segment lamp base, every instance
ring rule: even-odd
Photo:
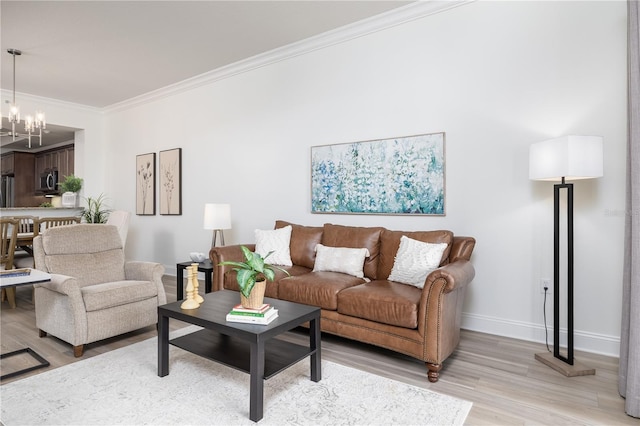
[[[535,359],[541,362],[551,368],[568,377],[584,376],[589,375],[595,375],[595,369],[587,366],[574,359],[574,364],[570,365],[559,359],[554,357],[553,353],[547,352],[535,354]]]

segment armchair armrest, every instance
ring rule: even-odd
[[[161,280],[164,273],[164,267],[160,263],[139,261],[127,261],[125,264],[125,277],[129,280],[145,280],[150,281],[157,280]]]
[[[165,269],[163,265],[155,262],[135,261],[125,261],[125,279],[130,280],[150,281],[156,284],[158,292],[158,304],[161,305],[166,303],[166,294],[162,280]]]
[[[36,311],[36,325],[39,329],[52,332],[63,330],[72,330],[74,336],[86,336],[87,330],[86,311],[79,281],[74,277],[58,274],[51,274],[51,280],[47,282],[34,284]],[[69,337],[70,343],[75,344],[76,340]],[[66,321],[72,321],[72,325],[68,324],[61,325]],[[60,331],[64,334],[56,334],[65,337],[64,331]]]
[[[80,288],[79,284],[76,278],[69,276],[58,274],[50,274],[51,278],[49,282],[39,283],[34,284],[34,288],[42,287],[55,292],[68,296],[73,297],[77,297],[82,300]]]
[[[244,260],[243,253],[241,249],[241,245],[229,245],[231,246],[213,247],[208,254],[214,268],[212,287],[212,291],[217,291],[224,289],[225,272],[232,270],[232,267],[228,266],[220,266],[219,263],[227,261],[236,261],[240,262]],[[242,244],[252,251],[255,251],[255,244]]]

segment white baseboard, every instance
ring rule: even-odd
[[[468,330],[518,339],[540,343],[545,343],[545,332],[544,325],[468,313],[462,313],[462,328]],[[574,330],[574,350],[582,351],[610,356],[619,358],[620,337]],[[175,276],[177,271],[175,265],[165,265],[165,274]],[[553,328],[549,326],[548,331],[549,346],[553,344]],[[561,341],[566,341],[566,329],[560,329]],[[199,272],[199,279],[204,279],[204,275]]]
[[[544,325],[468,313],[463,313],[462,320],[462,328],[468,330],[541,343],[545,343],[545,330]],[[574,349],[577,351],[582,351],[610,356],[619,358],[620,337],[587,332],[578,330],[574,330]],[[548,326],[548,337],[550,347],[553,343],[553,328]],[[567,329],[560,328],[560,338],[561,342],[566,341]]]

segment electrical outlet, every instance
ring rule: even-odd
[[[552,280],[548,278],[542,278],[540,282],[541,286],[540,287],[540,292],[544,294],[545,293],[545,289],[548,294],[552,294]]]

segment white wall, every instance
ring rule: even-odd
[[[226,232],[227,244],[253,242],[253,230],[272,228],[276,218],[314,226],[325,222],[406,230],[451,229],[457,234],[474,236],[478,242],[472,259],[477,271],[464,308],[465,328],[538,341],[544,340],[540,278],[552,276],[552,184],[528,181],[528,148],[531,143],[568,133],[605,136],[605,176],[598,180],[575,183],[576,307],[576,348],[618,355],[623,231],[626,111],[626,2],[487,2],[483,0],[207,84],[196,89],[107,113],[105,129],[108,146],[103,158],[86,155],[85,175],[105,169],[105,190],[115,208],[135,211],[135,155],[181,147],[183,151],[183,212],[181,216],[132,216],[127,257],[162,262],[170,272],[193,251],[207,252],[212,234],[202,229],[203,205],[208,202],[227,202],[232,204],[233,229]],[[446,217],[415,216],[314,215],[310,213],[310,146],[356,141],[446,131]]]

